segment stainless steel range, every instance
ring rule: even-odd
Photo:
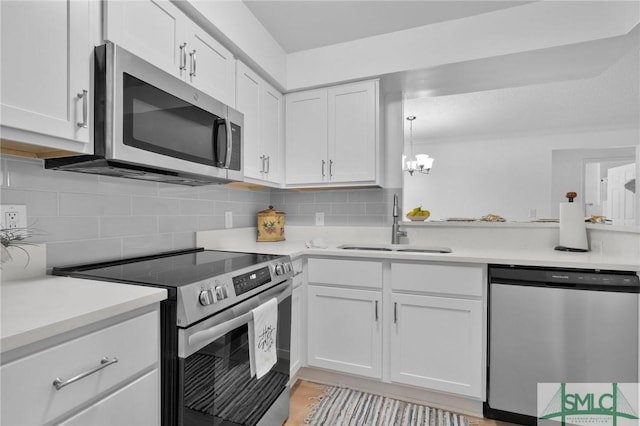
[[[67,276],[165,288],[170,296],[161,304],[161,321],[162,425],[202,425],[280,425],[287,419],[289,407],[289,384],[291,308],[291,281],[293,270],[289,256],[283,256],[192,249],[106,262],[53,268],[52,274]],[[267,374],[258,380],[250,374],[249,338],[248,327],[252,319],[252,310],[273,297],[278,300],[278,320],[276,341],[277,363]]]

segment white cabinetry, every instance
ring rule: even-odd
[[[382,264],[378,262],[347,260],[319,259],[310,258],[308,265],[308,365],[379,379],[382,375]],[[337,285],[362,288],[331,287]]]
[[[393,316],[390,340],[391,365],[391,379],[396,382],[478,398],[483,396],[483,375],[484,357],[483,332],[483,303],[481,299],[483,292],[484,268],[474,266],[454,266],[400,263],[393,263],[391,267]]]
[[[294,271],[292,297],[291,333],[290,362],[290,376],[293,382],[298,371],[304,363],[305,356],[304,345],[306,341],[306,309],[304,308],[306,305],[304,278],[303,259],[297,259],[292,262]]]
[[[160,424],[159,353],[160,331],[159,311],[157,307],[152,311],[111,321],[103,328],[92,326],[91,330],[72,339],[60,342],[5,363],[0,368],[2,377],[1,402],[2,408],[1,423],[9,425],[32,425],[64,422],[62,424],[139,425]],[[56,389],[55,381],[64,385]]]
[[[1,60],[2,64],[1,83],[2,92],[1,111],[2,138],[42,146],[48,149],[33,149],[35,156],[38,151],[45,157],[47,151],[63,150],[76,152],[91,153],[90,138],[90,123],[92,96],[90,84],[90,60],[93,48],[90,33],[92,4],[87,0],[68,0],[64,1],[0,1],[1,29]],[[3,142],[3,152],[5,147],[11,148],[11,144]]]
[[[380,183],[379,104],[379,85],[377,79],[327,88],[293,93],[286,96],[286,185],[292,187],[319,186],[376,185]]]
[[[244,173],[247,180],[278,186],[283,185],[283,174],[284,104],[283,95],[267,83],[243,63],[238,60],[237,69],[236,109],[244,114]]]
[[[231,106],[235,106],[235,59],[231,53],[200,27],[194,23],[180,10],[168,0],[141,0],[137,1],[105,1],[104,26],[105,31],[104,38],[115,43],[167,72],[185,80],[197,88],[226,104]]]
[[[444,392],[478,400],[484,397],[484,379],[486,323],[486,267],[460,264],[447,265],[422,262],[320,258],[309,258],[308,266],[308,365],[413,386],[430,391]]]

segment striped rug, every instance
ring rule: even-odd
[[[466,417],[438,409],[397,400],[381,396],[340,387],[327,387],[319,402],[313,406],[305,424],[311,426],[449,426],[468,426],[469,422]]]

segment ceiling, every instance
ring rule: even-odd
[[[474,1],[401,0],[393,1],[309,0],[244,0],[245,4],[273,37],[287,53],[291,53],[407,29],[481,14],[524,4],[531,2],[522,0]]]

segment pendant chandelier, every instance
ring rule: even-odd
[[[410,116],[406,117],[410,124],[410,136],[409,153],[402,156],[402,170],[407,172],[412,176],[416,171],[423,174],[428,174],[432,166],[434,159],[425,154],[413,154],[413,121],[417,118],[414,116]]]

